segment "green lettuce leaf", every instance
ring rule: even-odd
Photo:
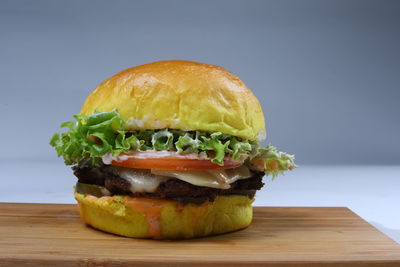
[[[293,156],[280,152],[274,146],[260,147],[258,142],[243,139],[217,132],[184,131],[172,129],[129,131],[123,130],[125,123],[116,110],[108,112],[97,112],[89,116],[79,115],[74,115],[75,121],[64,122],[60,127],[69,129],[65,132],[54,134],[50,141],[50,145],[54,147],[59,157],[63,157],[66,165],[70,165],[89,160],[95,165],[101,163],[101,157],[108,153],[116,156],[124,152],[153,150],[162,151],[175,151],[179,153],[202,153],[214,163],[223,166],[226,155],[235,160],[247,160],[250,166],[254,165],[256,169],[263,170],[274,177],[284,171],[295,167]]]
[[[277,148],[269,144],[267,147],[262,147],[257,149],[258,153],[250,159],[249,165],[255,169],[261,170],[265,171],[267,175],[271,175],[274,178],[280,174],[283,174],[284,171],[291,170],[297,167],[294,161],[295,159],[294,155],[291,155],[284,152],[278,151]]]
[[[93,164],[97,164],[100,158],[105,154],[109,152],[116,155],[129,150],[137,144],[137,139],[135,136],[126,138],[126,132],[122,130],[118,130],[124,123],[119,114],[115,111],[108,112],[96,113],[90,116],[74,115],[76,122],[68,121],[60,125],[61,128],[69,128],[69,131],[60,134],[56,133],[51,139],[50,144],[56,149],[58,156],[62,156],[67,165],[71,165],[77,163],[82,160],[91,159]]]

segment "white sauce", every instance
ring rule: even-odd
[[[111,153],[107,153],[101,157],[104,164],[109,165],[114,161],[117,162],[121,162],[126,160],[130,158],[138,158],[142,159],[151,158],[162,158],[171,157],[181,159],[206,159],[206,157],[205,153],[195,154],[197,153],[182,153],[182,154],[175,152],[167,151],[163,151],[147,150],[149,151],[134,152],[130,154],[123,154],[116,156],[112,156]]]
[[[143,120],[138,120],[133,118],[129,118],[126,122],[126,127],[132,129],[143,128],[144,126],[145,121]]]
[[[116,170],[120,176],[131,184],[130,189],[132,193],[141,192],[154,192],[160,183],[164,182],[170,179],[169,177],[163,177],[156,175],[151,174],[149,171],[140,170],[127,168],[118,167]]]
[[[258,136],[257,137],[258,141],[262,141],[266,140],[266,131],[264,130],[262,130],[258,132]]]
[[[160,120],[157,120],[157,119],[153,121],[152,126],[153,127],[157,129],[160,129],[167,128],[167,124],[165,123]]]
[[[156,129],[160,129],[167,128],[169,124],[165,122],[154,117],[150,115],[147,115],[142,118],[144,119],[137,119],[132,117],[127,120],[125,125],[127,129],[143,129],[146,123],[149,123],[151,127],[155,128]],[[172,121],[172,125],[176,125],[179,121],[180,120],[176,119]]]
[[[173,119],[172,122],[171,127],[176,127],[180,122],[180,120],[178,119]]]

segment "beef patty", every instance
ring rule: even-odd
[[[196,186],[181,180],[173,178],[161,183],[154,192],[142,192],[132,193],[130,190],[130,183],[118,175],[112,167],[104,165],[98,167],[92,166],[80,166],[78,165],[73,167],[74,175],[78,178],[78,182],[82,183],[102,186],[109,190],[112,195],[126,195],[146,197],[152,197],[173,199],[182,200],[190,198],[205,198],[210,201],[214,200],[217,195],[232,195],[232,194],[247,195],[253,197],[256,191],[263,187],[262,177],[264,176],[265,172],[256,172],[252,171],[252,176],[249,178],[239,180],[231,184],[231,188],[227,189],[220,189],[200,186]]]

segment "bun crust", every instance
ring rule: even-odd
[[[92,92],[86,100],[81,110],[81,115],[89,115],[96,111],[101,112],[116,109],[127,123],[125,127],[128,130],[157,129],[168,128],[175,129],[219,132],[252,140],[260,140],[265,139],[265,125],[263,112],[257,99],[250,90],[239,78],[223,68],[217,66],[188,61],[160,61],[127,69],[113,76],[102,83]]]
[[[218,196],[214,202],[207,202],[200,205],[192,204],[183,204],[177,201],[165,200],[157,200],[158,204],[151,203],[150,206],[146,203],[150,199],[142,198],[135,198],[124,196],[103,197],[99,198],[92,196],[75,193],[75,197],[79,204],[79,210],[82,218],[85,223],[97,229],[123,236],[138,238],[175,239],[183,239],[213,235],[234,231],[247,227],[252,221],[252,200],[245,196],[234,195],[228,196]],[[158,226],[158,231],[154,231],[154,223],[155,219]],[[159,206],[159,213],[154,213],[154,206]],[[135,201],[141,205],[130,205],[130,201]]]

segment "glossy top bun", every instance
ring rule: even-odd
[[[126,122],[125,130],[159,129],[166,128],[186,130],[194,130],[218,132],[253,140],[261,140],[265,138],[265,124],[262,109],[257,99],[249,89],[239,78],[223,68],[217,66],[188,61],[160,61],[130,68],[116,74],[99,85],[89,96],[82,107],[81,114],[86,115],[92,114],[95,110],[99,112],[117,110]]]

